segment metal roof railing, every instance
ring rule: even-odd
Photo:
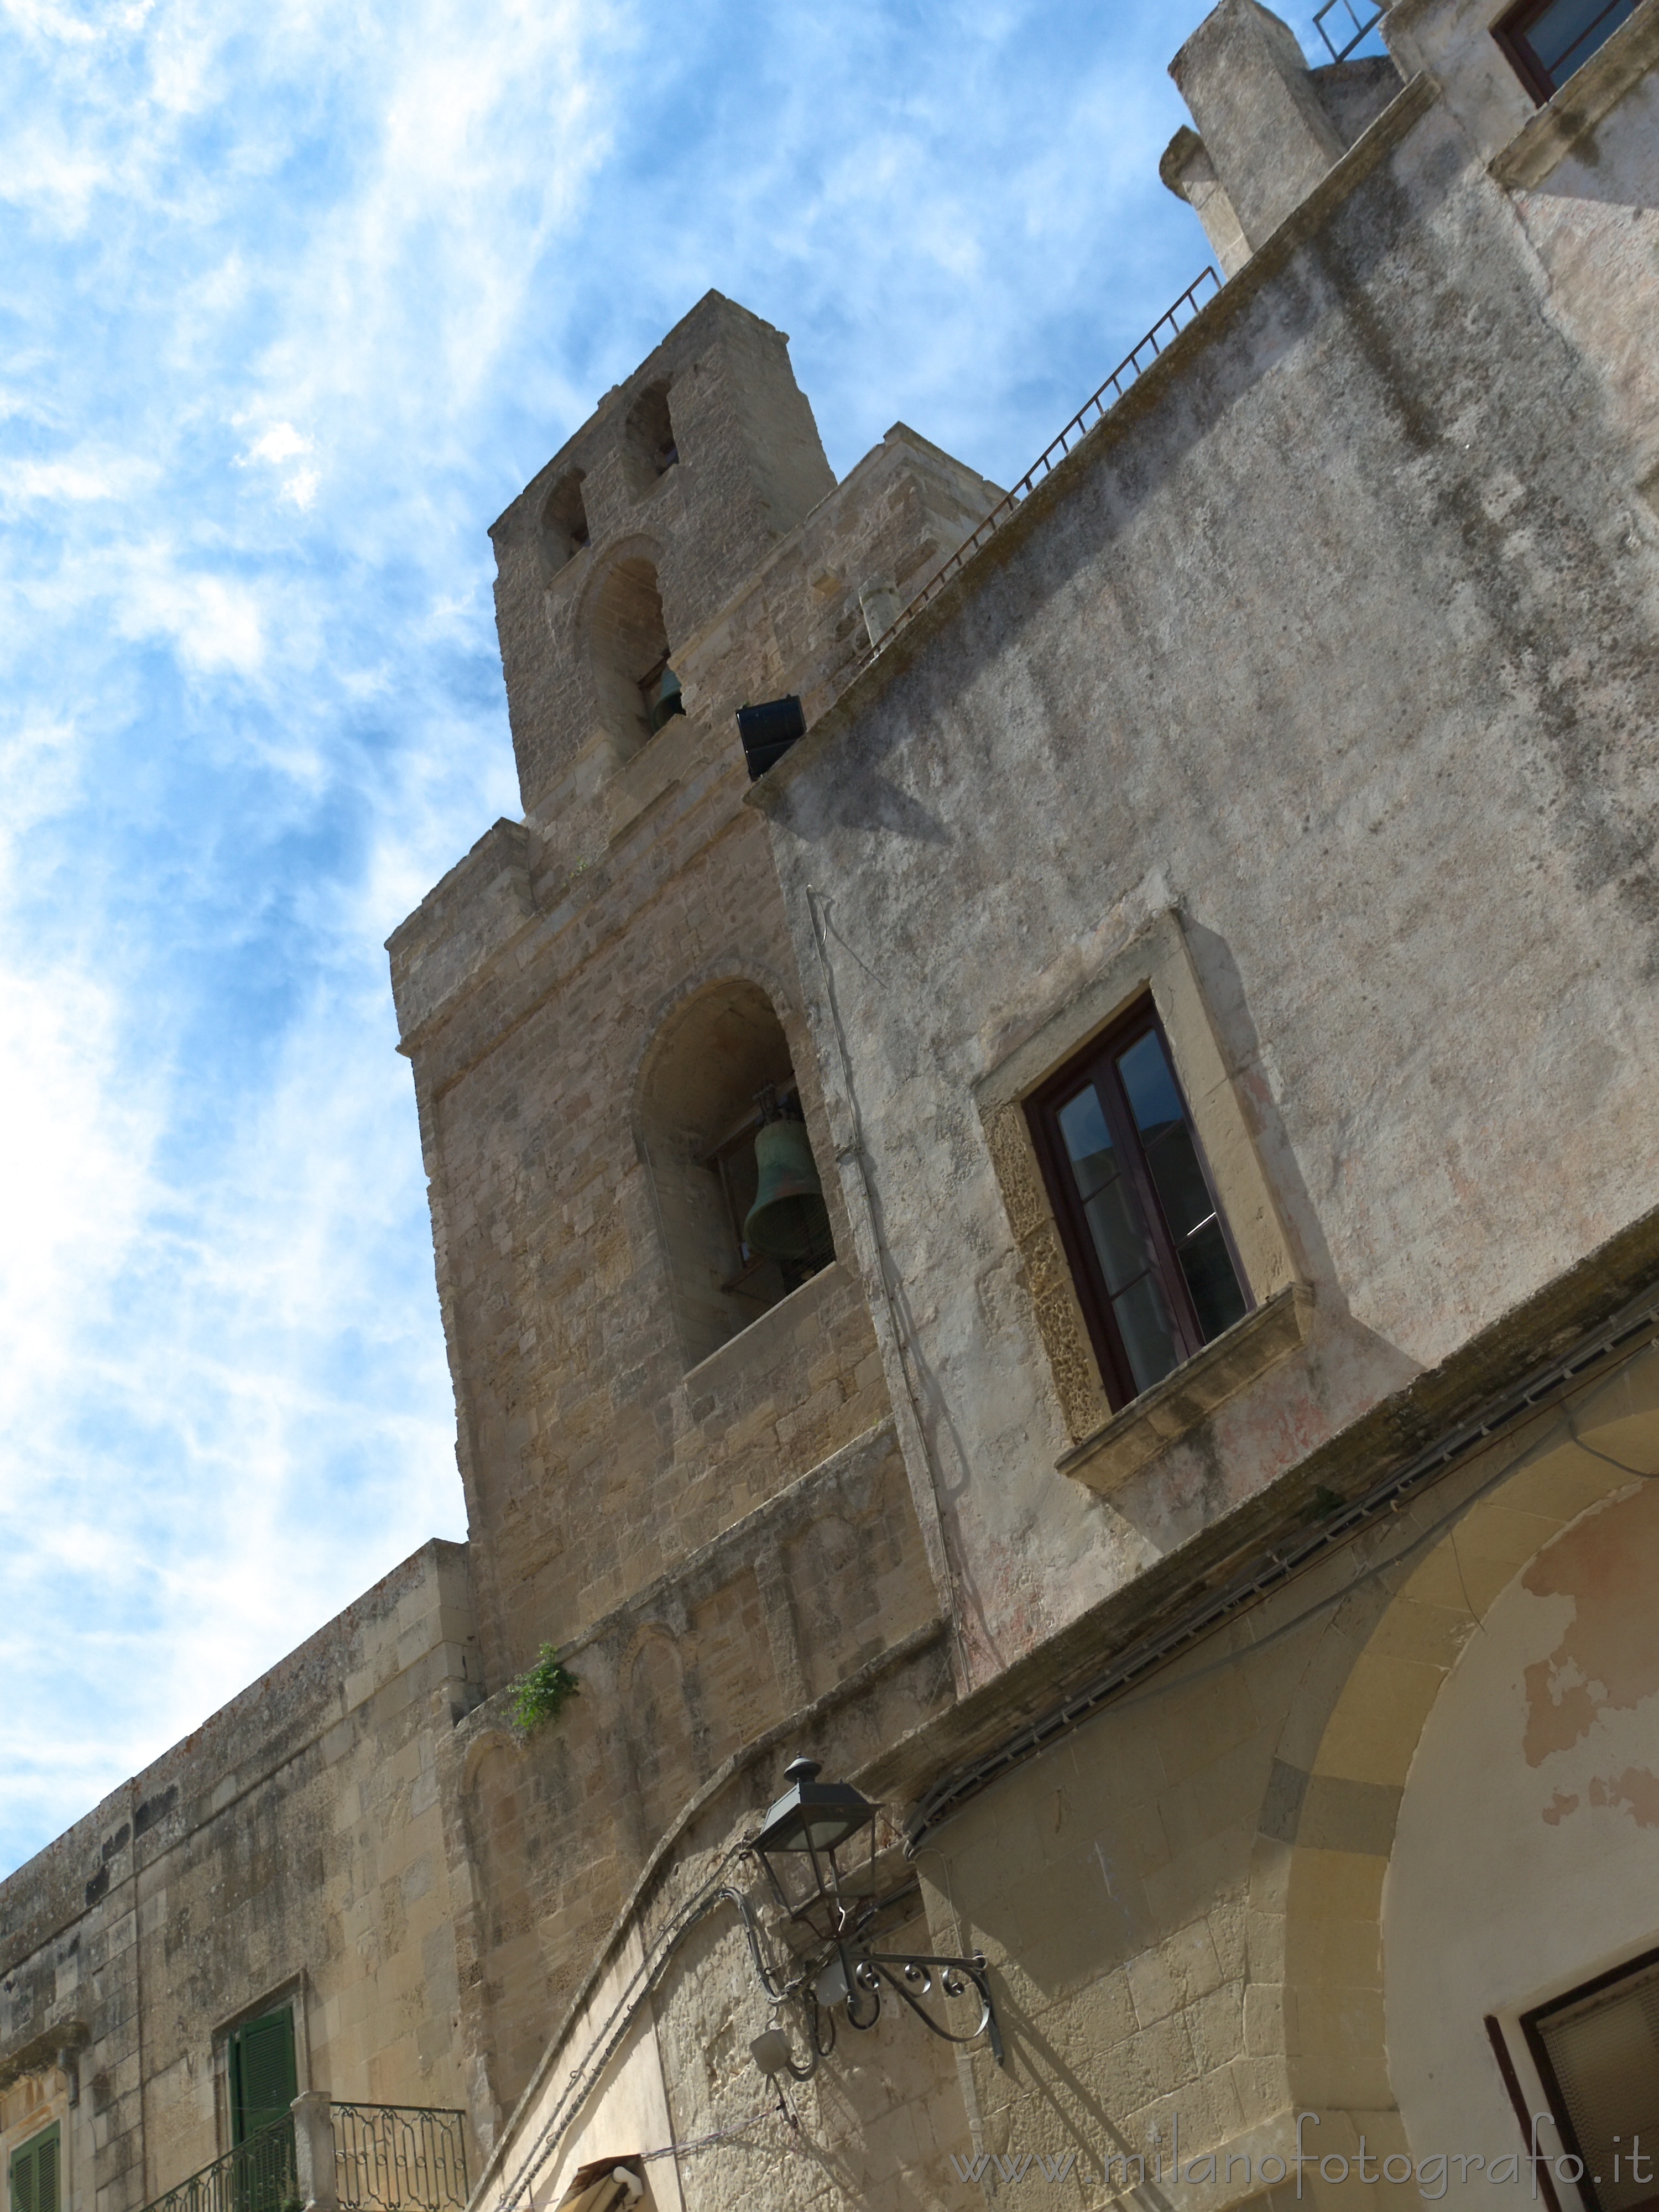
[[[876,657],[1015,513],[1026,496],[1082,437],[1090,432],[1208,300],[1200,298],[1207,285],[1218,292],[1221,280],[1211,265],[1188,287],[1152,326],[1022,477],[900,611],[871,647],[870,659]]]
[[[1348,58],[1358,46],[1375,30],[1388,11],[1389,0],[1327,0],[1315,13],[1314,22],[1334,61],[1340,62]],[[1327,26],[1327,19],[1337,15],[1335,36]],[[1345,42],[1340,45],[1336,42],[1346,33]]]

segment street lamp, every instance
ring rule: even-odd
[[[769,2076],[785,2071],[805,2079],[831,2047],[837,2012],[857,2031],[872,2029],[880,2015],[884,1992],[897,1996],[933,2033],[953,2044],[970,2044],[983,2033],[999,2065],[1005,2058],[982,1954],[969,1958],[876,1953],[863,1940],[878,1911],[875,1881],[877,1808],[849,1784],[822,1781],[819,1763],[799,1757],[786,1770],[787,1788],[748,1844],[784,1915],[813,1938],[799,1974],[777,1990],[762,1973],[775,2003],[799,1996],[804,2006],[809,2060],[797,2066],[781,2030],[769,2029],[750,2045],[757,2063]],[[971,1988],[980,2000],[979,2019],[971,2029],[960,2033],[932,2015],[923,2000],[948,2002],[966,1996]],[[863,1885],[854,1886],[854,1866],[868,1850]],[[827,2034],[820,2024],[820,2014],[829,2015]]]

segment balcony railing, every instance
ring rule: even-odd
[[[302,2202],[298,2189],[295,2124],[292,2113],[253,2135],[222,2157],[193,2174],[145,2209],[145,2212],[281,2212]]]
[[[297,2099],[290,2112],[144,2207],[143,2212],[464,2212],[468,2193],[464,2120],[459,2111],[340,2103],[314,2091]]]
[[[337,2203],[346,2212],[464,2212],[468,2195],[463,2114],[441,2109],[364,2106],[335,2102],[332,2106]]]

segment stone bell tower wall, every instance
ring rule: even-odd
[[[537,816],[573,763],[587,764],[586,782],[596,785],[639,750],[649,734],[629,691],[656,656],[644,641],[660,612],[660,644],[672,652],[709,619],[754,568],[836,485],[808,402],[795,383],[784,334],[717,293],[710,291],[531,482],[492,527],[498,562],[497,613],[514,739],[526,812]]]

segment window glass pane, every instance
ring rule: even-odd
[[[1243,1316],[1247,1305],[1197,1153],[1196,1147],[1162,1039],[1151,1030],[1119,1057],[1116,1062],[1205,1341]]]
[[[1184,1109],[1159,1036],[1152,1031],[1140,1039],[1115,1062],[1139,1130],[1172,1237],[1178,1243],[1215,1212],[1186,1120]]]
[[[1158,1139],[1146,1146],[1147,1159],[1171,1235],[1177,1245],[1214,1217],[1215,1210],[1188,1127],[1179,1122],[1167,1128]]]
[[[1643,2181],[1632,2178],[1628,2155],[1614,2168],[1614,2153],[1637,2138],[1659,2142],[1659,1984],[1652,1970],[1540,2021],[1540,2030],[1571,2116],[1580,2149],[1589,2162],[1599,2212],[1629,2212],[1654,2196],[1650,2148],[1641,2151]]]
[[[1165,1128],[1185,1120],[1181,1099],[1159,1036],[1151,1030],[1116,1060],[1117,1070],[1127,1093],[1138,1131],[1149,1144]]]
[[[1206,1341],[1210,1340],[1243,1317],[1247,1308],[1218,1219],[1212,1216],[1208,1223],[1179,1249],[1185,1280]]]
[[[1058,1120],[1080,1195],[1085,1200],[1118,1173],[1117,1162],[1096,1090],[1089,1085],[1058,1112]]]
[[[1097,1253],[1110,1294],[1116,1295],[1153,1265],[1152,1254],[1137,1216],[1129,1187],[1119,1171],[1119,1164],[1096,1090],[1090,1085],[1061,1109],[1058,1117]]]
[[[1554,84],[1559,85],[1579,68],[1633,11],[1637,0],[1555,0],[1527,26],[1522,34]]]
[[[1154,1278],[1147,1273],[1113,1302],[1113,1311],[1138,1392],[1144,1392],[1176,1366],[1178,1355],[1164,1303]]]
[[[1123,1179],[1118,1176],[1086,1202],[1085,1211],[1109,1292],[1115,1295],[1147,1271],[1152,1256],[1131,1212],[1130,1194]]]

